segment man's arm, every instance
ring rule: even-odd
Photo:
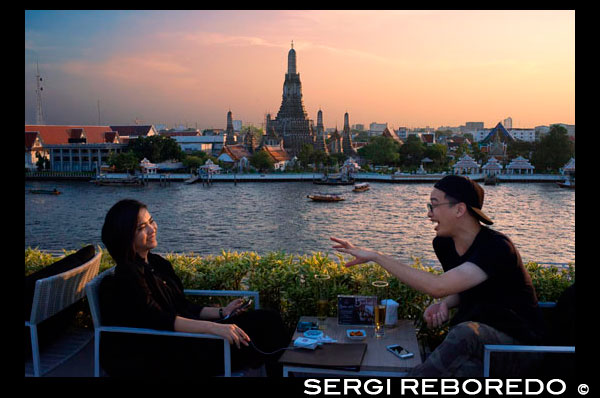
[[[477,285],[485,281],[488,277],[486,273],[479,267],[473,263],[466,262],[457,267],[440,275],[438,275],[411,267],[404,262],[387,255],[371,250],[359,248],[346,241],[333,237],[329,238],[339,244],[333,248],[343,253],[350,254],[356,258],[345,265],[350,266],[366,263],[370,261],[376,262],[397,278],[402,282],[417,290],[425,293],[437,298],[441,298],[459,293]]]
[[[413,268],[401,261],[380,253],[376,253],[371,261],[376,262],[395,276],[404,283],[417,290],[438,298],[448,297],[469,289],[481,283],[486,280],[488,276],[483,270],[473,263],[466,262],[461,265],[439,275],[433,274],[429,272]],[[456,301],[457,297],[453,297],[448,300],[446,304],[459,304]]]

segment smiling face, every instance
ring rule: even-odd
[[[157,229],[157,225],[146,208],[141,208],[138,215],[138,220],[133,244],[135,253],[139,255],[141,258],[146,259],[148,252],[157,246],[157,241],[156,237]]]
[[[451,236],[456,221],[456,213],[453,208],[457,203],[451,198],[447,198],[445,193],[434,187],[430,195],[430,202],[432,209],[428,211],[428,216],[432,222],[437,223],[434,228],[436,232],[436,236],[445,237]]]

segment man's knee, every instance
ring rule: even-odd
[[[449,329],[448,338],[458,340],[478,338],[480,335],[480,324],[476,322],[468,321],[457,324]]]

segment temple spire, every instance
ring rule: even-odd
[[[226,140],[225,144],[228,145],[235,145],[236,143],[232,119],[232,113],[230,109],[227,115],[227,125],[225,133],[226,137]]]
[[[292,42],[292,47],[289,52],[288,55],[288,74],[296,74],[296,53],[294,49],[293,48],[293,40]]]

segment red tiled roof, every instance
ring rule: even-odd
[[[279,146],[273,146],[265,145],[263,148],[273,159],[276,163],[284,161],[289,161],[291,158],[288,152],[284,149],[283,149]]]
[[[433,143],[434,139],[434,135],[432,134],[423,134],[422,133],[421,138],[424,143]]]
[[[73,128],[67,131],[69,138],[74,139],[78,139],[85,138],[84,129],[82,128]]]
[[[126,126],[110,126],[112,131],[117,131],[120,136],[146,136],[150,133],[152,129],[152,125],[128,125]]]
[[[382,136],[389,137],[393,139],[398,142],[402,143],[402,142],[398,136],[393,130],[394,129],[388,129],[390,128],[386,127],[382,134]]]
[[[27,150],[31,150],[31,149],[35,143],[37,136],[38,138],[39,133],[36,131],[31,132],[25,131],[25,149]]]
[[[93,143],[105,143],[105,133],[114,131],[108,126],[76,126],[54,125],[25,125],[25,131],[32,131],[39,132],[42,140],[47,145],[57,145],[68,144],[69,138],[79,138],[83,132],[87,139],[86,141],[88,144]]]
[[[221,153],[225,152],[226,153],[233,159],[231,160],[237,161],[245,157],[248,159],[252,156],[251,155],[243,145],[239,144],[235,145],[224,145],[222,150]]]
[[[119,134],[118,133],[113,131],[114,132],[105,132],[105,142],[108,143],[120,143],[119,136]]]

